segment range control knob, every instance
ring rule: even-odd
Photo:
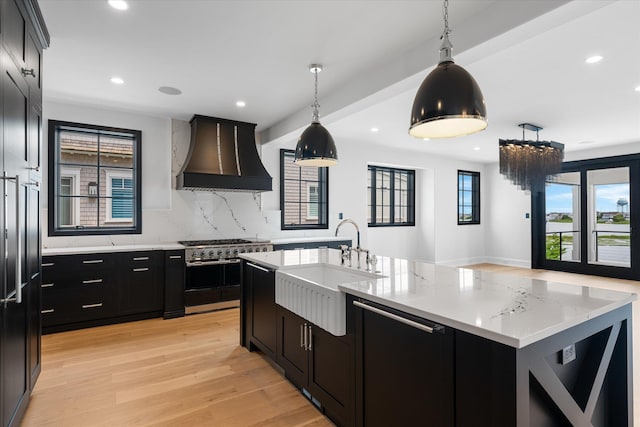
[[[230,250],[227,249],[225,252],[225,253],[227,256],[230,255]]]
[[[234,255],[237,255],[238,253],[238,249],[234,249],[233,252]]]
[[[267,251],[267,247],[263,247],[262,250],[262,252],[266,252]]]
[[[218,256],[220,256],[224,253],[223,252],[222,250],[218,250],[217,253]]]
[[[247,252],[252,253],[253,252],[253,248],[248,248]]]
[[[205,256],[205,252],[203,251],[200,252],[200,257],[204,257]]]
[[[214,251],[212,250],[210,251],[209,252],[209,257],[213,257],[214,255]]]

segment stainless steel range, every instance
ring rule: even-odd
[[[273,251],[273,245],[268,241],[253,241],[242,239],[222,239],[220,240],[205,240],[183,241],[177,242],[186,247],[185,252],[185,258],[187,266],[192,265],[200,265],[204,263],[212,263],[224,261],[235,260],[239,261],[238,254],[242,253],[261,252]]]
[[[240,239],[225,239],[217,240],[179,241],[185,248],[186,279],[185,286],[185,313],[191,313],[239,306],[241,261],[238,255],[244,253],[273,251],[273,245],[268,241],[255,241]]]

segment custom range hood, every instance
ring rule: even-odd
[[[191,128],[191,138],[189,150],[184,166],[177,176],[177,188],[191,190],[214,190],[260,192],[272,190],[272,179],[264,167],[258,155],[255,142],[255,124],[197,115],[190,120]]]

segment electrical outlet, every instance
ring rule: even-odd
[[[528,213],[529,212],[525,213],[525,218],[528,219],[530,218],[530,214]]]
[[[569,363],[576,359],[576,353],[575,344],[573,344],[564,348],[563,347],[562,354],[562,362],[561,360],[562,365],[568,364]]]

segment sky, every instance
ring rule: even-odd
[[[623,198],[629,201],[629,183],[622,184],[604,184],[595,186],[596,198],[596,211],[601,212],[615,212],[618,210],[617,203],[619,199]],[[547,183],[546,190],[546,213],[570,213],[572,210],[572,185],[552,183]]]

